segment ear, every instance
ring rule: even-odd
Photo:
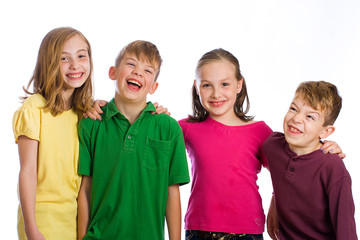
[[[196,80],[195,78],[193,85],[194,83],[194,85],[197,95],[201,95],[199,93],[199,91]]]
[[[156,90],[157,89],[159,84],[157,84],[159,83],[155,81],[155,83],[154,81],[149,91],[150,94],[154,94]]]
[[[116,68],[113,66],[111,66],[109,70],[109,78],[112,80],[116,80]]]
[[[241,91],[242,89],[243,79],[242,77],[240,81],[237,81],[237,93],[239,94]]]
[[[335,130],[335,127],[331,125],[329,125],[325,127],[324,128],[321,133],[320,135],[320,139],[324,139],[331,135]]]

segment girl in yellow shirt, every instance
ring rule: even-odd
[[[83,34],[75,29],[66,27],[54,29],[47,34],[41,43],[35,68],[34,73],[25,91],[31,97],[24,97],[24,104],[15,112],[13,120],[13,127],[15,139],[18,144],[20,162],[19,185],[19,193],[20,203],[18,215],[18,231],[19,239],[34,239],[69,240],[77,238],[77,202],[78,192],[81,180],[77,173],[78,163],[78,137],[77,130],[78,118],[92,103],[92,61],[90,44]],[[28,91],[31,84],[33,85],[33,92]]]

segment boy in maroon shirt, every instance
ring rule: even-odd
[[[352,240],[357,239],[354,215],[355,208],[351,188],[351,178],[343,163],[342,159],[336,154],[322,154],[321,149],[321,139],[326,138],[333,133],[335,129],[333,125],[341,109],[342,101],[335,85],[322,81],[302,82],[296,90],[295,96],[285,117],[283,125],[284,133],[275,132],[263,143],[263,149],[268,161],[274,190],[274,194],[269,211],[268,220],[268,232],[272,239],[315,239],[320,240],[341,239]]]

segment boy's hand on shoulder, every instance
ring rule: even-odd
[[[339,145],[335,142],[334,141],[330,141],[324,140],[322,144],[323,144],[320,150],[325,154],[329,153],[332,154],[338,154],[339,157],[343,159],[346,157],[346,154],[342,152],[342,150]]]
[[[108,102],[104,100],[95,100],[91,108],[87,109],[85,113],[84,114],[84,118],[91,118],[93,120],[97,120],[101,121],[102,119],[100,115],[101,114],[104,112],[101,109],[101,107],[105,106]]]
[[[160,105],[156,102],[153,104],[156,109],[156,112],[152,112],[152,114],[159,114],[164,113],[170,116],[171,114],[166,107],[164,107],[161,105]]]

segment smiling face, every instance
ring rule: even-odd
[[[234,71],[234,66],[228,61],[222,60],[209,63],[204,65],[198,70],[197,77],[194,83],[198,92],[202,106],[208,111],[211,118],[222,123],[228,123],[232,121],[238,121],[239,118],[236,115],[234,111],[234,106],[238,92],[240,93],[242,86],[242,80],[238,81],[235,76]]]
[[[285,137],[286,140],[292,150],[299,155],[306,154],[321,148],[320,138],[325,138],[331,134],[334,130],[334,126],[323,126],[325,119],[325,115],[324,111],[318,110],[311,107],[309,105],[304,99],[301,95],[296,94],[284,119],[283,125]]]
[[[118,97],[125,103],[135,103],[146,104],[146,97],[148,93],[152,94],[156,91],[158,84],[155,80],[158,71],[157,67],[147,61],[142,56],[139,60],[135,54],[126,54],[122,59],[118,67],[111,67],[109,71],[109,76],[111,80],[116,80],[116,96],[114,97]]]
[[[61,56],[60,71],[65,83],[65,92],[70,93],[66,95],[71,95],[75,88],[78,88],[82,86],[88,78],[90,73],[90,60],[88,50],[88,46],[84,40],[77,34],[66,41]]]

